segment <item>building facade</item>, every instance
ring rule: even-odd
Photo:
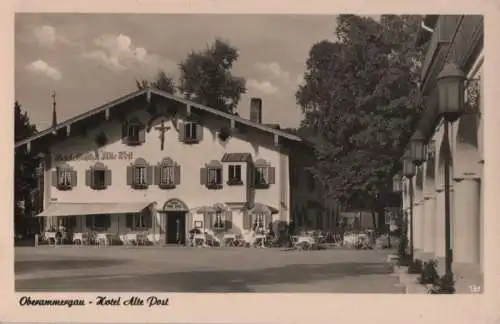
[[[403,194],[404,208],[408,214],[413,213],[413,220],[415,257],[422,259],[437,258],[439,271],[444,274],[445,256],[445,204],[444,177],[445,153],[450,153],[451,241],[453,268],[458,292],[468,292],[470,287],[481,287],[484,269],[483,251],[484,247],[483,222],[483,177],[482,173],[484,161],[483,150],[484,86],[482,80],[484,55],[483,50],[483,17],[470,15],[443,15],[439,16],[425,16],[419,42],[429,42],[429,48],[422,67],[422,79],[421,90],[425,108],[416,129],[426,140],[428,148],[427,159],[421,166],[417,167],[416,174],[411,181],[406,179],[403,185]],[[465,114],[450,124],[449,138],[444,137],[443,120],[437,115],[439,98],[436,85],[437,77],[447,62],[454,62],[466,75],[466,81],[464,97],[465,105]],[[413,206],[410,205],[410,184],[414,189]]]
[[[290,169],[290,159],[304,150],[311,154],[298,136],[261,123],[262,101],[254,97],[251,101],[251,120],[218,111],[154,89],[146,89],[128,95],[64,122],[15,144],[16,149],[26,149],[43,155],[43,180],[39,189],[43,202],[43,211],[38,215],[45,220],[45,229],[62,224],[73,232],[95,231],[116,234],[147,231],[157,242],[170,243],[184,242],[190,230],[197,228],[201,231],[223,233],[228,232],[244,234],[273,223],[274,230],[291,219],[294,194],[290,184],[291,174],[300,174],[304,171]]]

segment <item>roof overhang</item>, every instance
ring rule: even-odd
[[[69,133],[71,128],[74,124],[97,115],[103,115],[103,120],[109,119],[112,113],[121,105],[133,100],[144,100],[145,104],[151,102],[152,95],[178,102],[185,105],[191,109],[197,109],[227,119],[233,128],[240,124],[269,133],[273,135],[275,143],[278,143],[280,138],[302,143],[302,138],[298,136],[272,127],[267,125],[256,123],[244,118],[217,110],[171,94],[161,90],[149,88],[131,93],[111,101],[105,104],[58,124],[54,127],[49,128],[30,137],[17,142],[14,145],[16,149],[25,146],[29,152],[31,148],[31,144],[45,138],[56,138],[59,131],[66,129],[66,132]],[[140,109],[141,105],[135,105],[136,109]]]

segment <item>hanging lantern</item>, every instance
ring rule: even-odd
[[[425,162],[427,156],[426,151],[425,139],[422,133],[418,130],[417,130],[412,137],[410,141],[410,150],[411,158],[414,164],[418,166]]]
[[[438,107],[438,114],[448,121],[453,121],[458,119],[464,112],[465,81],[467,77],[455,63],[447,63],[437,77],[437,85],[439,98]]]
[[[409,151],[407,151],[403,156],[402,160],[403,166],[403,176],[410,178],[414,176],[416,171],[416,168],[414,164]]]
[[[393,192],[398,192],[402,191],[402,178],[400,174],[395,174],[393,178]]]

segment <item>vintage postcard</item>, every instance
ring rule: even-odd
[[[99,321],[180,322],[289,322],[362,320],[391,319],[399,323],[409,321],[495,321],[487,299],[495,294],[495,283],[486,278],[486,267],[494,265],[485,238],[495,225],[487,220],[491,177],[485,166],[495,161],[485,142],[492,143],[486,87],[490,88],[486,62],[496,55],[485,39],[488,17],[482,12],[466,11],[442,15],[415,9],[412,15],[387,7],[386,13],[321,9],[320,4],[308,14],[276,2],[263,12],[231,9],[227,12],[210,12],[209,7],[181,6],[180,12],[152,3],[128,2],[132,9],[72,10],[68,7],[40,9],[34,0],[33,10],[19,5],[11,19],[14,86],[9,90],[4,123],[14,134],[4,140],[14,162],[4,189],[11,202],[2,214],[13,223],[5,241],[5,305],[1,306],[2,321]]]

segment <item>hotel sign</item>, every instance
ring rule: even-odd
[[[75,153],[63,154],[55,154],[55,161],[89,161],[110,160],[133,160],[133,153],[125,151],[114,152],[106,151],[100,151],[96,152]]]

